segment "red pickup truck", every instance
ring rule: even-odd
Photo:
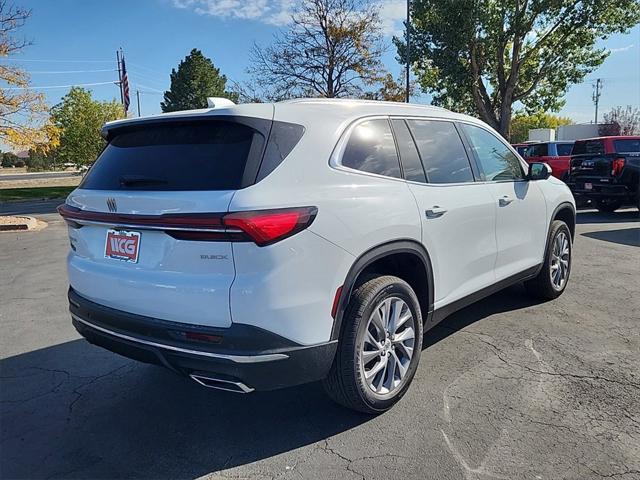
[[[552,142],[544,142],[532,144],[526,148],[523,158],[529,163],[541,162],[546,163],[552,168],[552,175],[566,182],[570,165],[571,156],[571,152],[574,142],[572,141],[554,141]]]

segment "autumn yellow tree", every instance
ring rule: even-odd
[[[0,68],[0,141],[18,148],[37,148],[41,150],[47,150],[56,146],[59,136],[59,132],[56,126],[49,121],[48,108],[45,102],[44,95],[29,88],[30,77],[26,71],[14,65],[1,63]],[[0,58],[6,58],[20,52],[30,44],[27,40],[18,36],[17,32],[25,23],[31,15],[31,10],[21,8],[4,0],[0,0]]]

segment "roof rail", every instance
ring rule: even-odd
[[[210,108],[219,108],[232,106],[236,105],[234,102],[226,98],[220,97],[207,97],[207,106]]]

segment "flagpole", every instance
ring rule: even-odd
[[[124,99],[122,89],[122,75],[121,68],[120,51],[118,50],[116,51],[117,57],[117,65],[119,81],[117,83],[118,86],[120,91],[121,102],[124,106]]]

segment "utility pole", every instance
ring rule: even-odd
[[[602,85],[602,80],[598,77],[594,86],[594,91],[592,97],[592,99],[595,105],[595,123],[597,126],[598,122],[598,113],[599,99],[601,95]]]
[[[405,99],[406,103],[409,103],[410,91],[410,35],[409,31],[410,23],[410,0],[407,0],[406,15],[406,84]]]
[[[140,106],[140,91],[138,90],[136,90],[137,101],[137,105],[138,117],[142,116],[141,115]]]

